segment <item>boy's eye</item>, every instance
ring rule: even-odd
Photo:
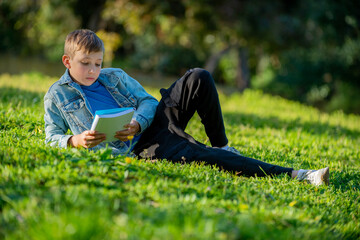
[[[80,62],[84,65],[88,65],[90,63],[86,62]]]
[[[101,64],[96,64],[95,63],[96,67],[101,67]]]

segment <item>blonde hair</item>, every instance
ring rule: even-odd
[[[97,52],[101,51],[104,52],[104,46],[103,42],[93,31],[86,29],[79,29],[70,33],[66,38],[64,48],[64,54],[73,57],[76,51],[80,51],[81,50],[88,54],[92,52]]]

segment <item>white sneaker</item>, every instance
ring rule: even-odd
[[[329,167],[324,168],[319,170],[306,170],[300,169],[296,178],[300,181],[305,181],[316,186],[318,186],[324,184],[329,185]]]

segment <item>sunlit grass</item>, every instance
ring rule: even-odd
[[[242,154],[275,164],[300,168],[319,168],[330,165],[331,172],[330,187],[315,187],[281,176],[273,178],[247,178],[220,171],[216,168],[195,164],[173,164],[164,160],[150,161],[114,157],[106,150],[95,153],[84,150],[50,148],[44,144],[43,107],[43,97],[47,89],[56,79],[33,73],[16,76],[0,75],[0,238],[11,239],[308,239],[355,239],[360,237],[360,183],[359,164],[360,154],[360,117],[339,112],[327,114],[301,104],[263,94],[258,91],[248,90],[243,94],[220,95],[226,127],[230,144],[240,150]],[[194,116],[186,130],[200,141],[209,143],[198,117]],[[151,87],[145,88],[159,99],[158,89]]]

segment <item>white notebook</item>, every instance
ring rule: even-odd
[[[125,129],[123,125],[129,124],[132,118],[134,113],[134,109],[132,108],[115,108],[117,109],[112,109],[96,111],[94,120],[92,124],[91,130],[95,130],[101,133],[107,134],[106,135],[106,140],[103,142],[110,142],[118,140],[118,139],[114,137],[116,132]]]

